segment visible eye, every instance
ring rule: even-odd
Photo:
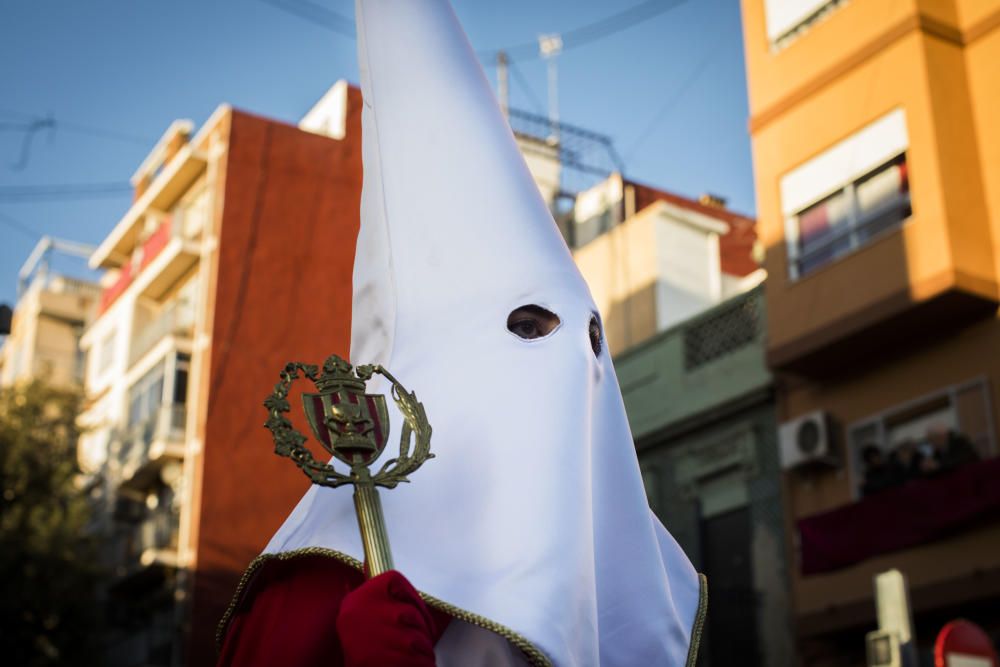
[[[601,328],[596,316],[593,316],[590,321],[589,326],[589,335],[591,346],[596,357],[599,357],[602,349],[602,335]]]
[[[507,324],[508,330],[524,340],[532,340],[544,337],[551,333],[560,323],[559,317],[546,309],[536,305],[524,305],[513,310],[508,317]]]
[[[540,329],[536,321],[532,319],[521,319],[509,324],[507,328],[520,337],[526,339],[533,339],[541,337]]]

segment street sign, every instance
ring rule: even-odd
[[[899,637],[895,631],[877,630],[866,634],[866,645],[867,667],[902,667]]]
[[[894,649],[896,663],[902,667],[916,667],[918,663],[916,649],[916,644],[913,634],[912,614],[909,602],[908,587],[905,575],[896,568],[878,574],[874,577],[875,599],[879,630],[887,636],[892,636],[896,645]],[[869,643],[869,659],[872,659],[871,651],[878,645]]]
[[[938,634],[934,648],[935,667],[1000,667],[1000,661],[989,637],[979,626],[966,620],[959,619],[947,623]]]

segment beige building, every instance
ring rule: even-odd
[[[84,359],[79,343],[85,327],[95,314],[100,293],[99,285],[58,272],[52,261],[67,255],[78,258],[88,254],[93,249],[82,244],[45,237],[39,241],[19,273],[19,297],[14,309],[10,332],[0,350],[0,388],[30,380],[40,380],[61,388],[80,387],[83,381]]]
[[[565,235],[601,313],[610,351],[615,355],[641,343],[681,322],[761,283],[766,275],[753,259],[756,240],[754,220],[727,209],[720,199],[707,196],[694,200],[636,183],[616,173],[576,196],[571,216],[564,223]]]

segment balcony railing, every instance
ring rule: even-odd
[[[641,439],[672,424],[701,415],[716,406],[744,398],[765,389],[772,380],[764,362],[764,335],[766,311],[762,287],[758,286],[666,330],[615,357],[615,366],[634,437]],[[723,381],[709,381],[712,377]]]
[[[763,331],[762,293],[758,290],[754,290],[731,300],[715,308],[692,322],[682,325],[684,348],[684,366],[686,371],[691,371],[753,343],[759,339]]]
[[[159,507],[154,510],[149,510],[141,521],[133,526],[129,526],[124,535],[123,544],[123,561],[128,571],[149,564],[143,561],[143,555],[156,552],[175,551],[178,546],[178,539],[179,521],[177,513],[169,507]]]
[[[167,217],[160,224],[154,233],[143,242],[140,255],[124,263],[120,269],[119,277],[113,284],[106,288],[102,294],[99,306],[99,312],[103,313],[120,297],[142,271],[163,249],[171,237],[173,224],[171,218]]]
[[[130,353],[129,364],[131,366],[156,345],[162,339],[169,336],[190,336],[193,330],[194,322],[194,312],[189,302],[184,300],[180,300],[166,306],[160,316],[140,330],[133,340]]]
[[[988,518],[1000,515],[1000,457],[964,465],[948,474],[937,477],[912,481],[904,485],[886,490],[846,506],[799,520],[798,527],[801,549],[801,570],[804,575],[824,573],[852,565],[874,556],[914,547],[944,538]]]
[[[154,232],[142,243],[140,251],[121,266],[118,279],[104,290],[100,298],[99,312],[104,313],[138,277],[163,251],[175,238],[191,240],[199,233],[204,223],[204,215],[178,209],[165,217]]]
[[[142,467],[149,459],[151,446],[155,441],[172,442],[183,442],[186,423],[186,406],[181,404],[162,406],[154,415],[144,421],[132,426],[127,432],[123,442],[120,454],[120,459],[125,469]]]

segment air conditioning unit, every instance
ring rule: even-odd
[[[834,455],[830,419],[824,411],[816,411],[781,424],[779,428],[779,437],[782,469],[788,470],[812,464],[819,464],[831,466],[837,465],[837,460]]]

